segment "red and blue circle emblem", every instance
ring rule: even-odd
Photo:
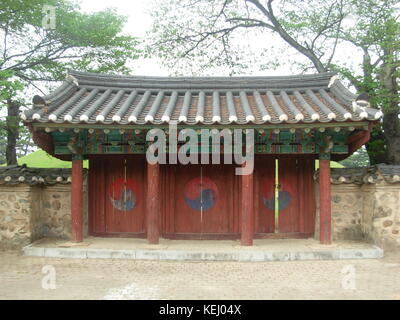
[[[205,211],[211,209],[216,203],[218,199],[218,190],[217,186],[214,181],[207,177],[203,176],[194,178],[188,181],[185,186],[184,197],[186,204],[192,209],[198,211]]]
[[[108,194],[109,192],[109,197],[113,207],[118,210],[123,211],[130,211],[137,207],[140,200],[140,190],[139,186],[136,182],[131,179],[118,178],[114,180],[114,181],[109,187]]]

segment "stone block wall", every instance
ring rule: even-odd
[[[349,169],[332,169],[331,187],[332,187],[331,203],[332,213],[332,240],[364,240],[375,244],[387,250],[400,248],[400,167],[379,165],[367,168]],[[316,202],[317,206],[315,232],[315,236],[318,240],[319,234],[319,197],[318,172],[316,178]]]
[[[387,249],[400,249],[400,167],[376,166],[375,167],[355,169],[332,169],[332,235],[333,241],[344,240],[360,240],[369,241]],[[66,176],[57,174],[52,177],[40,178],[33,176],[8,176],[2,177],[0,171],[0,248],[18,248],[28,244],[37,239],[44,237],[54,237],[66,239],[70,237],[71,224],[70,213],[70,179],[67,171]],[[88,210],[87,179],[85,174],[84,191],[84,235],[88,235]],[[316,183],[316,211],[315,238],[319,237],[319,201],[318,172],[315,177]]]
[[[71,206],[70,191],[70,185],[55,185],[53,186],[47,186],[42,189],[41,196],[41,206],[40,215],[39,232],[42,237],[70,238],[71,228],[71,217],[70,210]],[[84,210],[84,236],[87,236],[88,217],[87,210]],[[87,203],[87,197],[86,186],[85,188],[84,201],[86,209]]]
[[[31,193],[31,187],[23,184],[5,188],[0,188],[0,247],[13,249],[30,243],[35,238],[35,230],[34,219],[32,219],[32,212],[34,208],[34,199]]]
[[[364,203],[364,218],[362,222],[362,227],[364,232],[369,239],[378,245],[386,249],[400,248],[400,184],[394,184],[381,181],[373,187],[368,188],[364,193],[369,199]]]
[[[361,223],[363,214],[363,198],[359,190],[359,186],[350,184],[351,185],[332,185],[331,193],[332,231],[332,240],[362,240],[366,237],[363,232]],[[317,181],[316,186],[316,206],[317,208],[315,228],[315,238],[319,239],[319,186]]]
[[[71,203],[70,196],[70,184],[68,178],[57,175],[55,179],[33,179],[34,183],[28,183],[32,181],[31,177],[24,179],[17,177],[17,182],[10,176],[6,179],[7,183],[0,184],[0,249],[17,249],[34,241],[43,237],[54,237],[58,238],[69,239],[71,228],[70,207]],[[84,187],[84,235],[88,235],[88,216],[87,179],[85,174]]]

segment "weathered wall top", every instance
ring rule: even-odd
[[[386,181],[388,183],[400,183],[400,166],[381,164],[372,166],[359,168],[333,168],[331,171],[331,184],[373,184],[378,183],[382,181]],[[314,178],[316,180],[318,180],[319,171],[316,171]]]
[[[71,168],[30,168],[25,165],[20,166],[14,165],[9,166],[0,167],[0,185],[4,184],[8,184],[12,185],[22,183],[26,183],[30,185],[52,185],[60,183],[61,184],[69,184],[71,181]]]

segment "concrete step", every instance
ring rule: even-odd
[[[122,259],[145,260],[194,261],[230,261],[253,262],[280,261],[323,260],[364,259],[373,259],[382,258],[384,254],[382,249],[373,245],[359,245],[343,247],[344,246],[335,246],[323,248],[316,247],[304,247],[298,246],[291,250],[286,248],[282,250],[275,245],[269,249],[265,244],[262,248],[252,247],[234,247],[213,249],[205,246],[205,248],[183,249],[173,249],[173,246],[158,248],[134,248],[130,249],[122,248],[94,248],[89,245],[86,247],[74,247],[40,246],[40,244],[31,244],[23,248],[23,254],[29,256],[78,259]]]

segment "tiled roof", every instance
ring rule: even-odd
[[[334,184],[373,184],[378,183],[382,181],[386,181],[388,183],[400,183],[400,166],[383,164],[374,165],[374,166],[355,168],[331,168],[331,183]],[[319,175],[319,169],[315,174],[314,178],[318,181]]]
[[[14,185],[18,184],[23,183],[31,185],[42,185],[65,184],[69,184],[71,181],[71,169],[67,168],[32,168],[25,165],[19,166],[14,165],[10,166],[0,167],[0,185],[5,184],[10,185]]]
[[[358,121],[365,120],[373,121],[381,118],[381,112],[366,105],[365,101],[356,102],[356,96],[343,86],[333,73],[279,77],[141,77],[98,74],[72,71],[59,88],[49,95],[43,97],[35,96],[33,100],[33,108],[21,114],[21,118],[26,122],[82,123],[127,124],[162,124],[174,120],[184,124],[233,124],[298,123]]]

